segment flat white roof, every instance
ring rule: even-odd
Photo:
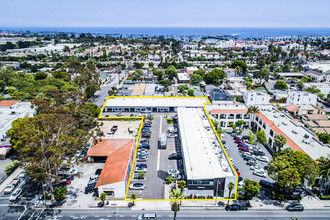
[[[208,98],[197,98],[199,97],[193,98],[180,98],[154,97],[148,98],[140,97],[142,98],[130,97],[117,97],[119,98],[114,98],[108,99],[108,100],[105,106],[108,107],[176,107],[180,106],[193,107],[202,107],[204,104],[208,102]]]
[[[227,176],[234,176],[234,174],[215,134],[205,113],[202,108],[178,108],[178,119],[184,160],[186,175],[187,173],[187,179],[192,180],[202,180],[219,178],[223,178]]]
[[[263,107],[259,108],[264,115],[270,120],[286,135],[297,145],[307,154],[313,159],[315,160],[322,156],[325,156],[330,153],[330,148],[326,145],[321,144],[312,138],[316,135],[308,131],[302,127],[293,123],[290,118],[283,113],[276,112],[271,106],[267,107]],[[310,141],[310,144],[306,144],[303,140],[306,140]],[[309,135],[309,137],[307,140],[304,136]],[[298,132],[296,134],[292,132],[292,131]],[[267,109],[272,109],[270,111]]]

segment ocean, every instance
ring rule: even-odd
[[[94,36],[99,35],[124,36],[122,37],[133,36],[137,37],[146,36],[158,36],[162,35],[166,37],[184,38],[188,36],[192,36],[195,38],[200,38],[201,36],[212,35],[229,35],[238,39],[257,38],[266,39],[264,38],[285,37],[310,36],[330,36],[330,28],[251,28],[237,27],[233,28],[227,27],[216,27],[212,28],[208,27],[0,27],[0,32],[21,33],[26,32],[46,34],[51,34],[64,32],[67,33],[73,33],[77,34],[82,33],[92,33]]]

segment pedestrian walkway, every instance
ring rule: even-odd
[[[15,178],[24,170],[20,168],[18,168],[8,177],[7,178],[0,186],[0,193],[4,192],[3,191],[6,187],[6,186],[12,182],[14,178]]]

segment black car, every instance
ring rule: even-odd
[[[149,140],[142,140],[141,139],[140,144],[149,144]]]
[[[146,138],[150,138],[151,134],[152,133],[148,133],[144,132],[141,134],[141,137]]]
[[[244,147],[249,148],[248,145],[242,143],[238,143],[237,146],[238,147],[242,147],[240,146]]]
[[[304,211],[304,208],[302,204],[296,203],[295,204],[291,204],[286,207],[287,210],[290,211]]]
[[[118,129],[118,126],[114,125],[115,126],[112,126],[111,130],[114,134]]]
[[[225,140],[221,140],[221,141],[223,145],[227,143],[226,142]]]
[[[268,188],[273,188],[274,186],[274,184],[265,180],[260,180],[259,183],[260,185]]]
[[[263,156],[265,156],[265,153],[261,151],[253,151],[252,153],[256,155]]]
[[[256,161],[256,159],[254,157],[246,155],[243,155],[243,159],[248,161],[249,160]]]
[[[228,211],[237,211],[244,210],[248,210],[248,207],[244,206],[236,205],[238,204],[234,204],[232,205],[226,205],[225,210]]]
[[[249,136],[243,136],[242,139],[245,140],[249,140]]]
[[[90,193],[94,191],[94,187],[96,186],[88,186],[86,187],[85,188],[84,194],[85,193],[86,194]]]
[[[102,169],[98,169],[95,171],[95,175],[100,175],[102,171]]]
[[[182,156],[178,154],[174,153],[173,153],[169,155],[168,159],[171,160],[181,160],[182,158]]]

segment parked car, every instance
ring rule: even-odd
[[[145,133],[151,133],[151,132],[150,128],[142,128],[142,132]]]
[[[149,144],[149,140],[142,140],[141,139],[140,144]]]
[[[266,173],[262,170],[256,170],[252,173],[255,175],[262,177],[266,177]]]
[[[148,144],[141,144],[140,146],[139,144],[139,148],[146,149],[150,149],[150,145]]]
[[[148,150],[144,148],[139,148],[137,151],[138,154],[147,154],[148,156]]]
[[[249,136],[243,136],[242,139],[247,140],[249,140]]]
[[[15,185],[11,184],[8,184],[4,190],[4,194],[7,194],[12,193],[15,188]]]
[[[145,214],[138,215],[137,220],[151,219],[155,219],[156,220],[157,219],[157,215],[154,213],[143,213]]]
[[[235,143],[243,143],[244,145],[244,141],[240,140],[241,139],[237,139],[236,138]]]
[[[136,161],[139,162],[146,162],[146,156],[138,155],[137,154]]]
[[[278,186],[278,183],[274,182],[274,183],[269,182],[265,180],[260,180],[259,183],[260,185],[268,188],[272,188]]]
[[[98,180],[99,176],[97,175],[93,175],[95,176],[91,176],[90,179],[91,180]]]
[[[291,204],[286,207],[287,210],[290,211],[304,211],[304,208],[302,204],[298,203],[293,203],[295,204]]]
[[[100,175],[102,171],[102,169],[98,169],[95,171],[95,175]]]
[[[132,183],[134,184],[130,184],[129,189],[132,190],[143,190],[144,188],[144,184],[142,183]]]
[[[261,151],[252,151],[253,154],[261,156],[265,156],[265,153]]]
[[[246,210],[247,212],[248,208],[249,207],[238,205],[239,204],[234,204],[232,205],[226,205],[225,210],[228,211],[235,211]]]
[[[254,166],[254,165],[258,165],[256,161],[250,160],[248,160],[247,163],[247,165]]]
[[[135,171],[133,172],[137,173],[142,172],[147,172],[147,168],[143,167],[138,167],[140,166],[136,167],[135,166]]]
[[[150,138],[151,134],[152,133],[149,133],[143,132],[141,135],[142,138]]]
[[[14,185],[15,188],[20,182],[20,178],[18,177],[16,177],[16,179],[15,177],[11,183],[13,185]]]
[[[71,180],[67,179],[62,179],[59,183],[59,184],[66,185],[70,185],[71,184]]]
[[[115,125],[113,127],[112,125],[111,131],[115,133],[118,129],[118,127],[119,126]]]
[[[250,149],[248,145],[242,143],[238,143],[237,147],[245,147]]]
[[[77,170],[73,168],[72,167],[69,171],[70,176],[71,175],[75,175],[78,174],[78,170]]]
[[[259,165],[253,165],[249,167],[251,168],[249,169],[254,170],[260,170],[261,169]]]
[[[182,158],[182,156],[178,154],[174,153],[173,153],[169,155],[168,159],[171,160],[181,160]]]
[[[237,135],[233,135],[233,139],[236,140],[237,139],[241,140],[243,138],[241,136]]]
[[[19,175],[20,178],[24,178],[25,176],[25,171],[21,171]]]
[[[105,115],[105,117],[109,117],[109,115]]]
[[[151,127],[151,124],[149,123],[145,123],[143,126],[143,128]]]
[[[257,157],[256,158],[256,159],[264,162],[269,162],[269,158],[265,156],[259,156]]]
[[[16,189],[11,195],[9,199],[10,201],[14,201],[18,198],[22,191],[22,189]]]
[[[84,193],[87,194],[92,192],[96,189],[93,188],[96,186],[89,186],[85,187]]]
[[[242,159],[249,161],[254,161],[255,163],[256,160],[254,156],[251,156],[247,155],[242,157],[244,158]]]
[[[137,164],[136,167],[142,167],[147,168],[147,165],[145,164]]]
[[[247,152],[249,152],[249,149],[245,147],[239,147],[239,150]]]
[[[227,143],[226,142],[225,140],[221,140],[221,141],[223,145]]]
[[[173,174],[177,174],[175,175],[180,174],[180,173],[181,172],[175,169],[169,169],[168,172],[169,175]]]

